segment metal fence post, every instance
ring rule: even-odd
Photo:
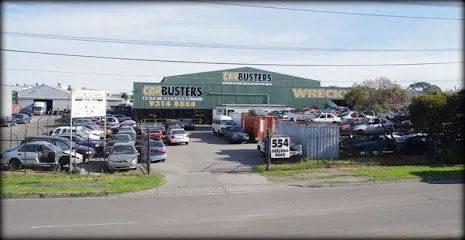
[[[13,135],[12,131],[12,127],[10,124],[10,149],[12,146],[11,144],[12,140],[12,133]]]
[[[148,128],[147,129],[147,155],[146,153],[147,159],[147,172],[149,176],[150,173],[150,132]]]
[[[270,132],[271,132],[269,128],[267,132],[267,133],[265,149],[266,149],[266,171],[269,171],[270,164],[271,160],[270,141],[271,137],[270,136]]]

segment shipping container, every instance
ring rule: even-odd
[[[275,116],[265,116],[267,115],[259,116],[250,116],[246,114],[242,114],[242,124],[244,131],[248,133],[249,134],[249,138],[250,140],[255,142],[260,141],[264,141],[267,136],[267,132],[269,128],[273,134],[274,133],[276,128],[277,117]]]

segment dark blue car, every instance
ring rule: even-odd
[[[16,123],[20,124],[24,124],[31,123],[32,120],[30,116],[27,115],[22,113],[17,113],[19,114],[15,114],[14,113],[13,118],[16,122]]]
[[[2,127],[6,127],[15,126],[17,124],[15,119],[11,117],[3,117],[0,119],[1,123],[0,121]]]
[[[103,152],[104,142],[99,140],[86,139],[78,135],[73,134],[72,139],[73,142],[80,145],[87,146],[94,148],[96,152],[96,156],[100,157],[103,156]],[[63,137],[69,139],[70,139],[70,134],[61,134],[56,136]]]

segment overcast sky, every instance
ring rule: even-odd
[[[117,39],[215,44],[254,45],[266,47],[341,48],[376,48],[380,49],[400,48],[404,49],[435,48],[462,49],[462,21],[414,19],[348,15],[234,6],[198,2],[186,3],[121,3],[103,2],[95,3],[79,2],[66,4],[57,2],[45,3],[10,2],[3,4],[3,31]],[[177,60],[258,63],[307,64],[369,64],[462,61],[462,51],[426,52],[339,52],[247,50],[117,44],[23,37],[3,34],[3,48],[21,50],[118,57]],[[3,52],[3,84],[28,84],[43,83],[55,86],[59,83],[79,88],[84,87],[102,90],[113,93],[132,92],[133,81],[150,82],[159,82],[164,76],[236,68],[236,65],[216,65],[144,62],[40,55],[6,52]],[[416,81],[427,81],[444,89],[463,88],[461,67],[460,63],[444,65],[369,67],[285,67],[263,66],[255,68],[289,74],[321,81],[322,86],[334,85],[343,87],[350,86],[354,83],[383,76],[396,81],[405,87]],[[273,2],[240,2],[246,4],[332,11],[454,18],[461,18],[461,7],[430,6],[384,3],[297,2],[293,3]],[[122,75],[113,76],[101,74]]]

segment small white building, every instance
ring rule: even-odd
[[[18,92],[18,103],[21,110],[31,111],[33,106],[34,102],[39,101],[47,103],[46,109],[49,111],[70,109],[70,92],[62,87],[54,87],[43,84],[41,84],[22,90]]]

